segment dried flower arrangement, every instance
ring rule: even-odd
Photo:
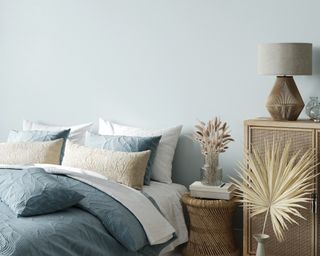
[[[209,120],[207,124],[199,120],[199,124],[195,125],[194,139],[200,144],[202,153],[205,157],[205,164],[203,168],[205,171],[203,183],[210,185],[219,185],[217,180],[220,177],[217,177],[218,161],[219,153],[225,152],[228,148],[227,144],[234,140],[231,137],[229,128],[226,122],[222,122],[219,118],[215,117],[213,120]]]
[[[235,141],[231,137],[230,133],[229,128],[226,122],[222,122],[218,117],[213,118],[215,119],[209,120],[207,124],[199,120],[199,124],[194,126],[196,129],[194,133],[194,137],[196,141],[200,143],[202,150],[202,155],[206,155],[213,152],[218,153],[223,153],[228,149],[227,144],[232,141]]]
[[[290,153],[291,143],[287,141],[284,146],[279,140],[273,139],[272,143],[265,142],[264,149],[261,153],[257,148],[253,147],[252,152],[247,154],[245,160],[240,166],[238,173],[240,180],[233,179],[234,183],[238,190],[239,201],[244,204],[251,211],[251,217],[265,213],[265,215],[262,233],[264,235],[267,218],[270,217],[274,233],[278,241],[284,241],[284,231],[288,229],[288,223],[293,223],[298,224],[294,217],[304,218],[299,211],[299,209],[305,209],[304,204],[310,200],[310,195],[313,191],[315,172],[315,154],[313,149],[308,150],[303,154],[296,152],[292,157]]]

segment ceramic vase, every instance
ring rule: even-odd
[[[269,240],[269,235],[265,234],[257,234],[253,235],[253,236],[258,243],[256,252],[256,256],[263,256],[267,255],[265,253],[265,243],[268,238]]]

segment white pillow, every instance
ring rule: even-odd
[[[154,136],[162,136],[159,144],[157,150],[152,169],[151,179],[161,182],[166,183],[172,183],[172,163],[177,143],[182,129],[182,125],[166,129],[147,129],[131,127],[117,124],[112,122],[106,121],[101,118],[99,120],[99,133],[103,135],[112,135],[135,136],[147,137]]]
[[[70,133],[68,139],[73,142],[76,143],[80,144],[84,144],[85,137],[86,131],[88,131],[93,124],[94,123],[88,123],[72,126],[67,126],[51,125],[46,123],[29,121],[30,120],[23,120],[23,130],[33,130],[54,131],[58,131],[70,129]]]

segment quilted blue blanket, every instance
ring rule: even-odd
[[[60,183],[85,196],[75,207],[49,214],[30,217],[17,217],[6,204],[0,201],[0,255],[7,256],[20,256],[24,255],[41,256],[58,256],[101,255],[116,256],[121,255],[125,256],[142,255],[158,255],[161,250],[168,242],[158,245],[150,246],[143,228],[140,223],[130,211],[115,199],[99,190],[82,182],[63,175],[48,174],[55,178]]]

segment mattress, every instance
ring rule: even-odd
[[[175,229],[176,231],[177,239],[170,244],[162,250],[160,255],[163,255],[174,250],[177,246],[184,243],[188,241],[188,233],[181,202],[181,196],[188,191],[185,186],[176,183],[166,184],[152,181],[150,186],[143,186],[143,192],[147,194],[153,198],[156,202],[164,216]]]

